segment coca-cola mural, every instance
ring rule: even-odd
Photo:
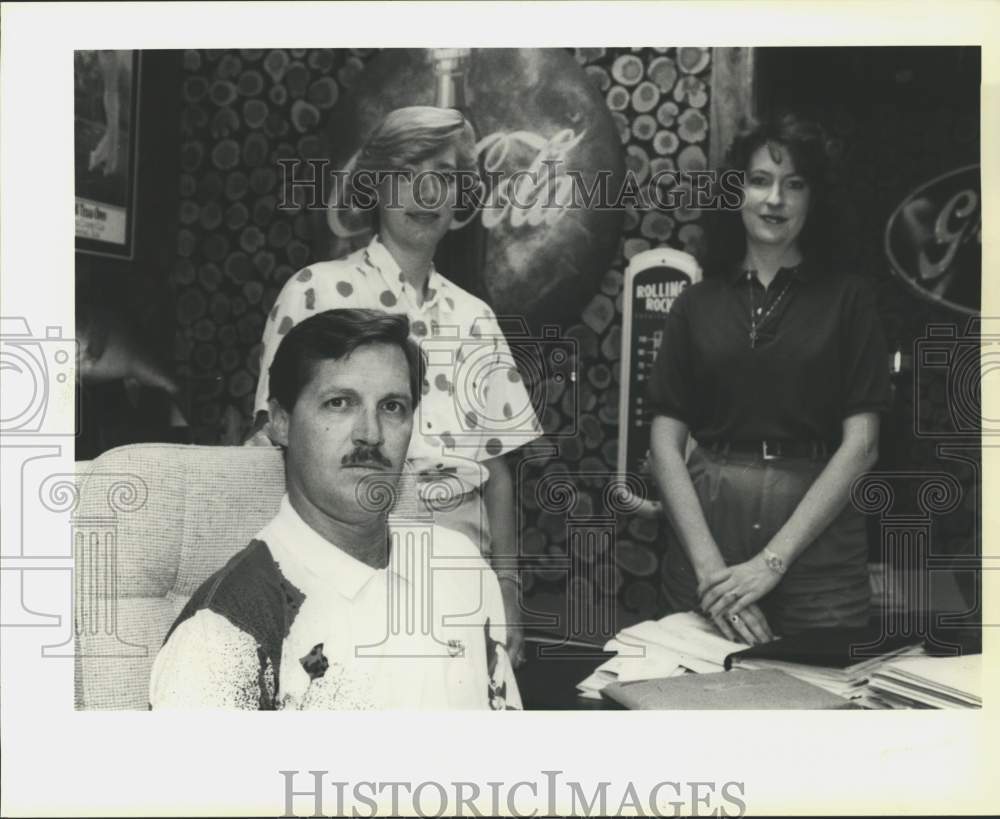
[[[609,174],[611,191],[621,186],[625,168],[622,144],[604,98],[572,55],[557,49],[470,49],[456,59],[457,49],[391,49],[370,60],[352,92],[331,113],[325,125],[329,152],[335,169],[349,168],[359,147],[388,111],[407,105],[447,105],[462,109],[476,129],[479,161],[487,186],[484,206],[452,224],[464,243],[476,243],[468,225],[486,234],[479,257],[464,248],[452,248],[463,262],[444,272],[483,297],[501,314],[524,314],[532,322],[564,319],[578,313],[598,288],[621,238],[622,210],[573,207],[572,184],[577,180],[592,189],[599,173]],[[333,208],[325,214],[328,233],[317,232],[319,258],[340,256],[371,238],[370,222]]]

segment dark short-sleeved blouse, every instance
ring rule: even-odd
[[[648,395],[653,413],[683,420],[699,443],[757,441],[764,439],[840,442],[842,420],[855,413],[888,410],[890,392],[888,355],[870,284],[859,276],[824,272],[804,264],[796,268],[781,268],[766,291],[753,273],[737,270],[727,276],[707,279],[685,289],[672,306],[664,326],[660,349],[651,376]],[[759,327],[756,345],[751,347],[751,304],[766,318]],[[787,284],[787,291],[768,316],[768,309]]]

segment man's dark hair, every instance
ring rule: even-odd
[[[405,315],[387,313],[380,310],[344,308],[328,310],[309,317],[292,327],[279,345],[269,371],[270,397],[276,400],[287,411],[291,413],[302,390],[314,375],[316,365],[323,360],[337,360],[348,356],[358,348],[370,344],[379,343],[397,346],[404,352],[409,368],[410,389],[414,408],[419,404],[425,367],[423,353],[409,337],[409,320]]]

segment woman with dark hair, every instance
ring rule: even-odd
[[[865,520],[849,503],[850,486],[876,462],[880,412],[889,406],[888,358],[871,291],[863,279],[832,265],[831,180],[827,141],[821,127],[789,113],[749,126],[732,144],[727,165],[743,174],[741,208],[718,215],[716,230],[710,238],[705,280],[686,289],[676,300],[666,321],[649,392],[653,410],[651,462],[671,527],[664,565],[664,592],[674,610],[699,608],[726,637],[754,644],[809,627],[866,624],[870,601]],[[697,444],[685,462],[689,433]]]

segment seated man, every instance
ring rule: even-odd
[[[399,481],[411,435],[414,412],[421,395],[422,357],[409,337],[408,319],[372,310],[342,309],[321,312],[297,324],[282,340],[270,369],[272,434],[284,450],[287,493],[276,516],[251,543],[199,587],[174,623],[153,666],[150,687],[151,708],[315,709],[476,708],[519,706],[519,694],[505,650],[503,602],[497,578],[471,541],[455,531],[387,515],[385,499],[408,481]]]

